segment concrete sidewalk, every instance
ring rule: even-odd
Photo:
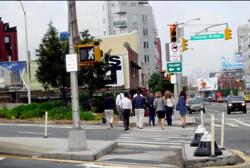
[[[34,157],[41,157],[53,159],[77,160],[84,161],[92,161],[97,159],[109,152],[117,147],[117,143],[113,141],[105,141],[87,140],[87,150],[79,151],[76,152],[68,151],[68,139],[62,138],[44,138],[24,137],[4,137],[0,139],[0,153],[3,154]]]

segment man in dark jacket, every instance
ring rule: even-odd
[[[103,103],[103,105],[106,121],[107,125],[109,125],[112,129],[113,127],[113,116],[115,104],[111,96],[111,94],[107,94],[105,99]]]
[[[135,96],[132,101],[132,105],[135,112],[136,120],[136,124],[139,129],[142,129],[143,127],[143,123],[144,115],[146,104],[146,100],[142,94],[140,90],[138,90]]]

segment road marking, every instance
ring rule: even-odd
[[[0,157],[0,161],[1,160],[5,159],[5,157]]]
[[[238,125],[230,123],[226,123],[224,124],[232,127],[240,127]]]
[[[27,134],[40,135],[44,135],[44,133],[36,132],[30,132],[22,131],[18,131],[19,134]],[[50,135],[50,133],[47,134]]]
[[[213,124],[216,126],[214,127],[219,127],[220,129],[221,125],[217,124]]]
[[[244,122],[237,119],[231,119],[230,117],[230,120],[233,120],[237,122],[242,125],[250,127],[250,124],[244,123]]]

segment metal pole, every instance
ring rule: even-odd
[[[78,83],[77,72],[70,72],[71,90],[72,113],[73,123],[73,128],[80,128],[80,124],[79,109],[79,98],[78,87]],[[71,1],[68,1],[68,9],[69,33],[69,54],[74,54],[75,52],[73,45],[73,28],[72,23],[71,6],[70,8]]]
[[[46,110],[45,115],[45,131],[44,138],[48,138],[47,127],[48,113]]]
[[[203,114],[203,110],[200,111],[201,119],[201,124],[204,128],[204,121]]]
[[[214,114],[211,114],[211,157],[214,157],[215,155],[215,131],[214,118]]]
[[[225,149],[224,146],[224,122],[225,116],[225,112],[222,112],[222,121],[221,134],[221,149],[224,150]]]
[[[25,38],[26,44],[26,51],[27,57],[26,55],[27,67],[27,75],[28,73],[27,77],[28,75],[27,79],[28,77],[27,81],[28,79],[27,83],[27,87],[28,95],[27,93],[28,100],[28,104],[31,104],[31,98],[30,83],[30,68],[29,64],[30,64],[29,60],[29,56],[28,43],[27,23],[26,11],[25,11],[23,6],[22,1],[20,1],[22,9],[24,14],[25,20],[25,36],[26,40]]]

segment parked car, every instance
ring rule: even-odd
[[[228,98],[227,107],[227,113],[230,114],[231,114],[232,111],[243,111],[243,113],[247,113],[246,103],[245,102],[243,97],[241,96],[231,96]]]
[[[192,114],[192,112],[197,111],[201,111],[202,109],[204,113],[205,111],[205,107],[204,103],[202,99],[195,98],[193,99],[189,99],[187,103],[187,108],[189,112],[189,114]]]

